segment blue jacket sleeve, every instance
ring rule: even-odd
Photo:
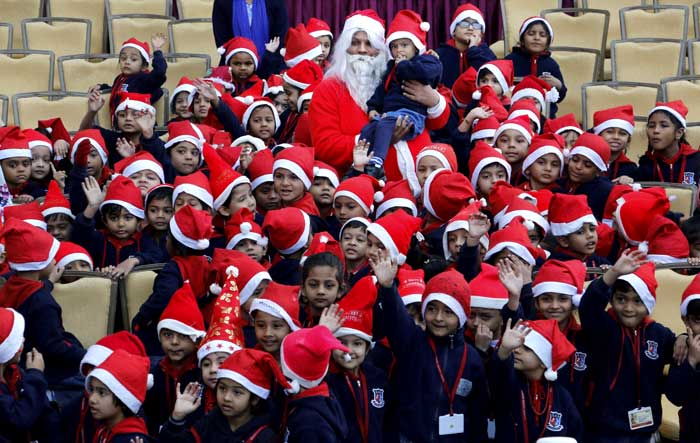
[[[171,417],[164,423],[160,429],[157,442],[166,443],[194,443],[198,441],[193,434],[191,430],[186,427],[186,420],[179,422],[174,422]],[[194,428],[196,428],[195,424]]]
[[[415,80],[428,85],[437,86],[442,74],[442,65],[436,57],[429,55],[422,55],[396,64],[396,77],[401,81]]]
[[[610,299],[610,289],[605,283],[601,276],[591,282],[582,297],[579,308],[580,317],[582,328],[585,333],[598,341],[607,339],[609,331],[616,326],[615,320],[607,314],[606,309]]]
[[[155,132],[151,138],[140,137],[140,142],[142,149],[148,152],[156,158],[161,165],[164,165],[166,161],[169,162],[169,156],[166,155],[165,142],[158,137]]]
[[[211,107],[216,117],[223,126],[225,131],[229,132],[232,136],[234,140],[239,137],[246,135],[246,132],[238,119],[227,104],[221,99],[217,107]]]
[[[697,400],[697,394],[700,389],[700,372],[697,368],[693,368],[686,359],[680,366],[673,364],[670,368],[666,386],[666,395],[671,402],[675,405],[681,407],[685,406],[689,403]]]
[[[479,255],[479,246],[470,247],[465,243],[461,249],[456,264],[456,269],[464,276],[465,280],[470,281],[478,275],[481,269],[481,263]]]
[[[419,336],[423,331],[416,325],[406,309],[404,304],[397,290],[396,283],[392,288],[388,288],[378,285],[378,302],[381,303],[381,317],[380,321],[383,321],[382,331],[385,332],[390,344],[392,350],[398,359],[404,359],[414,351],[415,343],[419,340]]]
[[[482,42],[481,44],[471,47],[467,49],[467,60],[470,66],[477,70],[484,64],[497,58],[496,56],[490,48],[486,43]]]
[[[87,172],[86,168],[75,166],[73,166],[68,175],[67,186],[67,191],[69,198],[71,210],[72,214],[79,214],[83,212],[87,206],[87,200],[81,185],[87,176]]]
[[[374,110],[381,114],[383,110],[384,98],[386,93],[385,86],[386,79],[387,73],[382,78],[382,80],[375,90],[373,94],[367,102],[367,112]]]
[[[260,65],[257,70],[256,73],[260,78],[265,79],[275,74],[279,74],[285,65],[283,58],[279,53],[279,51],[274,53],[266,50],[263,55]]]
[[[153,288],[153,292],[140,308],[133,321],[133,325],[139,325],[141,330],[146,327],[158,319],[170,300],[173,294],[183,283],[182,277],[175,262],[169,261],[165,266],[157,275],[154,281]]]
[[[15,399],[12,395],[0,393],[0,427],[14,427],[20,430],[31,431],[48,404],[46,393],[48,384],[42,372],[36,369],[29,369],[23,375],[21,382],[21,389],[19,392],[19,398]]]
[[[104,240],[104,234],[96,229],[95,228],[95,220],[86,218],[83,213],[79,213],[76,217],[74,224],[74,228],[71,235],[72,241],[84,247],[91,255],[95,263],[101,263],[102,255],[104,252],[103,248]]]
[[[167,62],[165,59],[162,51],[158,50],[153,53],[152,65],[153,69],[148,74],[144,80],[149,90],[154,90],[160,88],[166,81]]]

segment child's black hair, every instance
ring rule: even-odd
[[[336,279],[341,287],[344,285],[344,267],[340,259],[335,255],[329,252],[323,252],[309,256],[304,262],[302,269],[302,283],[306,280],[312,268],[322,266],[328,266],[334,268],[336,271]]]
[[[618,292],[623,292],[625,293],[632,292],[636,293],[636,290],[626,281],[621,279],[617,279],[614,283],[612,287],[612,293]]]
[[[687,316],[700,317],[700,302],[699,298],[694,300],[690,301],[687,307]]]
[[[164,186],[159,188],[152,191],[147,194],[145,202],[145,207],[148,207],[152,201],[157,200],[165,200],[172,201],[173,188],[168,187]]]
[[[251,414],[255,417],[263,416],[269,412],[269,407],[268,402],[264,399],[249,391],[250,393],[251,410]],[[214,388],[215,392],[218,388],[220,378],[216,383]],[[253,401],[257,398],[257,402]]]
[[[522,34],[519,38],[520,47],[524,49],[525,45],[524,44],[524,38],[528,31],[534,26],[538,24],[541,24],[545,30],[547,34],[547,41],[546,45],[547,49],[550,47],[552,40],[552,36],[547,26],[543,20],[535,20],[529,24],[522,33]]]
[[[128,407],[112,392],[113,405],[116,407],[121,409],[125,418],[129,418],[137,415]]]
[[[128,212],[127,209],[120,205],[116,204],[109,203],[101,207],[100,211],[103,217],[103,219],[112,216],[117,216],[121,215],[122,211]]]
[[[684,221],[681,225],[681,230],[683,234],[686,238],[691,246],[696,243],[700,242],[700,215],[694,215]]]
[[[367,225],[357,220],[351,220],[353,221],[349,221],[341,228],[341,232],[345,230],[346,229],[362,229],[362,231],[366,233]]]
[[[71,224],[72,225],[74,221],[73,219],[66,214],[62,213],[55,213],[49,215],[45,217],[45,221],[48,223],[55,222],[67,222]]]
[[[188,257],[189,256],[200,256],[205,255],[206,250],[196,250],[188,247],[183,244],[179,241],[168,231],[168,236],[170,240],[172,248],[171,255],[174,256]]]
[[[667,111],[660,109],[649,115],[649,120],[653,114],[658,113],[662,113],[669,118],[674,127],[674,131],[680,129],[686,129],[678,119],[674,115]],[[679,141],[679,144],[689,144],[686,137],[686,133],[685,130]]]

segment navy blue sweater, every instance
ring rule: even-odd
[[[446,443],[469,441],[481,442],[486,438],[488,400],[488,387],[483,363],[477,350],[464,341],[464,331],[461,327],[455,334],[444,338],[433,337],[416,325],[406,309],[395,286],[389,289],[379,286],[378,301],[381,305],[381,311],[375,310],[375,320],[383,323],[389,343],[397,361],[395,371],[398,386],[405,387],[396,393],[398,424],[401,435],[410,441]],[[458,378],[465,395],[455,395],[453,413],[464,415],[464,434],[438,435],[438,417],[450,413],[448,396],[444,391],[435,362],[436,356],[440,363],[446,380],[450,388]],[[467,352],[467,360],[465,368],[461,374],[457,374],[465,348]],[[428,342],[434,340],[437,356],[433,351]]]
[[[586,195],[587,197],[588,204],[597,220],[602,221],[606,203],[613,186],[609,179],[599,176],[589,182],[581,184],[572,188],[571,184],[568,185],[564,184],[565,188],[569,189],[569,193],[576,195]]]
[[[675,337],[669,329],[658,323],[651,321],[645,321],[633,331],[623,327],[614,316],[613,312],[606,312],[606,307],[610,301],[611,290],[600,277],[590,283],[582,299],[579,309],[583,331],[588,337],[593,354],[593,365],[590,370],[593,387],[586,413],[586,432],[592,436],[601,435],[611,437],[620,436],[650,437],[657,429],[661,421],[661,398],[664,388],[663,366],[671,362]],[[628,412],[640,406],[652,408],[654,425],[631,431],[628,419]],[[640,365],[640,380],[636,375],[637,360]],[[639,351],[635,357],[635,347]]]
[[[666,394],[669,400],[674,404],[681,407],[679,414],[680,424],[680,443],[694,443],[700,441],[700,397],[697,392],[700,392],[700,372],[698,367],[692,368],[687,359],[679,366],[672,363],[669,373],[666,388]]]
[[[674,183],[697,184],[700,177],[700,152],[685,144],[683,144],[677,155],[668,162],[662,159],[658,156],[651,155],[647,152],[639,159],[638,181],[658,181]]]
[[[171,419],[167,420],[160,431],[158,441],[165,443],[270,443],[275,442],[275,435],[272,429],[268,427],[268,416],[256,416],[233,432],[227,419],[217,406],[208,414],[196,422],[191,428],[186,426],[186,421],[175,422]],[[254,439],[249,440],[257,431],[258,433]]]
[[[110,110],[114,111],[119,103],[119,93],[125,92],[147,94],[151,94],[151,104],[155,103],[162,97],[163,93],[161,87],[166,81],[167,64],[162,51],[158,50],[153,52],[152,61],[152,69],[148,71],[144,71],[130,75],[119,74],[113,81],[113,88],[117,88],[112,93],[110,97]]]
[[[286,285],[300,285],[302,282],[301,264],[299,259],[292,259],[282,258],[273,264],[268,270],[268,272],[274,282]]]
[[[512,52],[505,57],[506,60],[513,60],[514,77],[523,77],[529,75],[534,75],[539,76],[546,72],[548,72],[562,83],[562,88],[558,89],[559,95],[558,103],[562,101],[566,98],[567,89],[558,63],[553,59],[548,51],[538,56],[534,56],[517,46],[512,48]],[[555,118],[558,107],[554,102],[550,106],[550,118]]]
[[[27,442],[31,433],[33,438],[38,438],[36,432],[41,421],[42,415],[48,412],[49,405],[46,393],[48,386],[47,382],[42,372],[36,369],[30,369],[25,372],[20,370],[17,366],[9,366],[4,375],[9,378],[11,372],[20,371],[20,379],[16,388],[16,398],[11,393],[8,385],[0,381],[0,441],[20,442]]]
[[[483,42],[478,45],[468,48],[465,52],[461,52],[455,47],[453,38],[444,43],[440,44],[436,50],[443,68],[441,83],[450,89],[458,77],[470,67],[473,67],[476,71],[484,64],[497,58],[486,42]]]
[[[402,82],[412,80],[429,85],[434,88],[438,86],[442,72],[442,66],[439,60],[431,55],[424,54],[415,56],[409,60],[396,64],[394,60],[390,60],[387,64],[387,70],[372,97],[367,101],[368,112],[374,110],[380,113],[408,109],[423,115],[427,115],[427,107],[404,96],[402,89]]]
[[[287,414],[285,434],[285,443],[342,443],[348,434],[348,426],[341,407],[336,398],[320,395],[311,395],[300,398],[290,398],[287,407]]]

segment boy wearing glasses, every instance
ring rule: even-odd
[[[457,77],[471,67],[478,71],[479,67],[489,61],[497,59],[495,55],[483,40],[485,29],[485,21],[479,8],[471,4],[463,4],[458,7],[453,15],[450,27],[451,38],[446,42],[441,44],[436,51],[443,66],[443,70],[441,82],[451,89]]]

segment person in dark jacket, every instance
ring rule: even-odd
[[[454,12],[450,26],[450,39],[440,45],[436,50],[443,67],[441,81],[446,87],[451,88],[459,76],[471,67],[478,71],[481,65],[497,58],[483,38],[486,27],[482,12],[476,6],[467,3],[459,6]]]
[[[505,57],[508,61],[512,59],[515,77],[524,77],[528,75],[533,75],[543,79],[557,90],[559,94],[558,103],[566,98],[567,89],[559,65],[551,56],[549,49],[553,39],[553,30],[548,21],[540,17],[530,17],[524,21],[519,30],[519,46],[512,47],[512,52]],[[556,117],[557,105],[552,103],[550,107],[550,118]]]

